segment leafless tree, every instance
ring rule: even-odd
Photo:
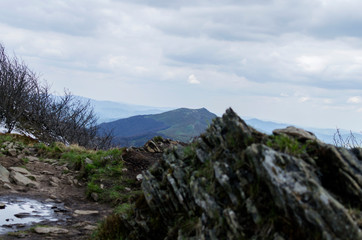
[[[5,127],[6,127],[9,133],[13,130],[29,106],[31,93],[37,86],[37,79],[34,73],[28,69],[26,65],[15,57],[10,59],[5,53],[4,47],[0,45],[0,101],[1,121],[5,123]]]
[[[334,144],[335,145],[339,147],[352,148],[362,147],[362,141],[359,141],[355,136],[351,130],[350,133],[347,137],[343,137],[340,131],[341,130],[337,128],[336,133],[335,133],[333,138]]]
[[[16,127],[19,131],[30,133],[42,141],[48,142],[59,141],[70,144],[74,143],[82,146],[96,148],[109,148],[112,140],[112,133],[107,133],[101,136],[98,134],[97,118],[92,107],[89,102],[83,102],[76,98],[68,91],[64,91],[64,96],[56,97],[50,93],[50,89],[48,85],[40,85],[38,81],[38,77],[22,62],[15,57],[10,58],[6,55],[4,47],[0,43],[0,122],[4,123],[9,133]]]

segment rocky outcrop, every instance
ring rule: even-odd
[[[121,220],[120,229],[123,239],[297,239],[362,239],[362,216],[361,212],[362,186],[362,150],[340,148],[322,143],[311,133],[295,128],[289,128],[275,131],[274,135],[268,136],[258,132],[244,123],[230,108],[222,118],[217,118],[204,134],[187,146],[178,146],[166,151],[162,160],[150,169],[143,172],[142,188],[143,194],[135,204],[135,208],[131,212],[120,216]]]

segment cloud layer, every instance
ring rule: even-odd
[[[0,40],[9,53],[15,52],[59,92],[66,87],[76,94],[99,99],[106,99],[141,104],[180,107],[206,107],[217,113],[221,113],[231,105],[240,115],[313,126],[343,127],[360,130],[362,86],[362,37],[359,29],[362,24],[362,16],[359,11],[362,7],[362,2],[357,0],[273,0],[163,1],[138,0],[134,1],[100,0],[79,1],[3,0],[0,4]]]

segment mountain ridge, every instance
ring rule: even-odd
[[[115,138],[114,143],[117,145],[124,145],[141,146],[150,139],[156,136],[160,136],[165,138],[169,138],[180,141],[187,142],[204,131],[206,129],[213,119],[217,117],[216,115],[210,112],[205,108],[196,109],[180,108],[177,109],[158,114],[140,115],[105,123],[99,124],[100,131],[112,131]]]
[[[174,110],[173,108],[136,105],[125,103],[106,100],[97,100],[78,96],[74,96],[85,101],[89,100],[99,118],[98,122],[99,124],[107,122],[107,123],[131,117],[142,115],[158,114]],[[289,126],[293,126],[307,130],[313,132],[318,138],[326,143],[335,144],[334,137],[337,131],[337,128],[318,128],[314,127],[295,124],[275,122],[251,117],[245,117],[244,115],[245,122],[256,129],[264,133],[271,134],[274,129],[283,128]],[[349,138],[351,135],[351,131],[344,129],[339,129],[342,138],[345,139]],[[362,139],[362,134],[357,132],[353,132],[354,137],[360,142],[359,138]],[[163,136],[162,134],[159,135]]]

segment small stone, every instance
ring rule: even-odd
[[[0,203],[0,209],[5,209],[6,205],[5,203]]]
[[[126,192],[127,191],[131,191],[131,188],[127,187],[125,187]]]
[[[73,185],[74,184],[72,179],[70,176],[67,180],[67,182],[69,185]]]
[[[58,162],[57,161],[53,159],[44,159],[44,162],[53,164],[54,163]]]
[[[87,164],[93,164],[93,161],[91,159],[87,158],[85,160],[86,165]]]
[[[55,174],[49,171],[48,171],[45,170],[41,172],[41,174],[48,175],[53,175]]]
[[[37,153],[37,149],[35,148],[28,148],[28,151],[31,152],[29,153],[33,155]]]
[[[97,202],[99,199],[99,195],[97,193],[93,192],[92,194],[91,192],[91,197],[93,200]]]
[[[4,183],[3,186],[4,189],[12,189],[11,185],[10,185],[6,183]]]
[[[39,187],[39,183],[33,181],[27,177],[20,173],[15,171],[13,171],[10,173],[10,177],[17,185],[22,186],[27,186],[36,188]]]
[[[0,164],[0,181],[4,182],[5,183],[10,183],[9,176],[10,174],[8,170]]]
[[[59,184],[52,181],[50,181],[50,186],[55,187],[59,187]]]
[[[30,162],[39,161],[39,158],[34,156],[28,156],[26,157]]]
[[[76,215],[92,215],[99,214],[99,211],[93,210],[75,210],[74,213]]]
[[[317,140],[316,136],[312,132],[306,131],[302,129],[291,126],[286,127],[288,128],[281,129],[277,129],[273,130],[273,134],[276,135],[286,134],[286,135],[297,138],[297,139],[312,140]]]
[[[80,228],[85,226],[89,224],[86,222],[78,222],[78,223],[71,225],[75,228]]]
[[[143,178],[142,174],[138,174],[136,177],[137,181],[142,181],[143,179]]]
[[[56,177],[52,176],[50,179],[51,181],[55,183],[59,183],[60,181],[60,179]]]
[[[24,218],[31,217],[31,214],[29,213],[16,213],[18,214],[14,214],[14,216],[21,219]]]
[[[91,225],[87,225],[83,228],[86,230],[92,231],[98,228],[96,227],[98,226]]]
[[[17,152],[16,149],[10,149],[9,148],[8,153],[13,157],[17,156]]]
[[[57,199],[56,195],[52,194],[49,196],[51,199]]]
[[[31,174],[27,169],[20,167],[10,167],[9,170],[13,171],[26,175],[31,175]]]
[[[66,229],[61,228],[57,227],[38,227],[34,228],[34,231],[39,234],[52,234],[50,233],[57,234],[67,234],[69,231]]]

